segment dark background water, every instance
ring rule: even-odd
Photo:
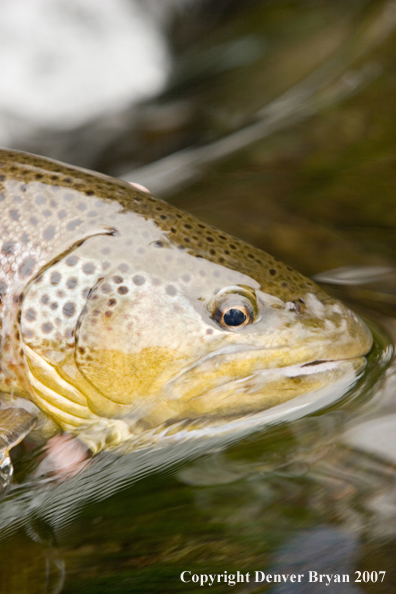
[[[396,547],[396,444],[395,369],[389,353],[395,337],[396,137],[396,2],[389,0],[318,0],[116,1],[110,13],[91,0],[15,0],[13,9],[2,0],[3,25],[0,29],[0,142],[9,147],[28,150],[144,183],[159,196],[285,260],[307,275],[321,274],[327,289],[351,304],[372,323],[376,341],[364,378],[341,402],[308,417],[262,431],[227,446],[174,453],[173,449],[119,459],[103,456],[91,470],[61,484],[23,484],[30,460],[23,460],[17,470],[22,484],[10,491],[0,504],[0,593],[56,593],[197,592],[204,588],[180,580],[181,571],[206,574],[250,572],[251,582],[235,584],[233,592],[320,593],[396,592],[394,558]],[[268,585],[253,583],[254,571],[306,574],[310,572],[350,574],[351,583]],[[355,571],[387,571],[383,583],[354,583]],[[230,590],[225,583],[211,587],[218,592]]]

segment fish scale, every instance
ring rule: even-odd
[[[280,403],[362,369],[372,338],[364,323],[339,301],[331,298],[313,282],[263,251],[224,233],[125,182],[17,151],[1,150],[0,155],[0,199],[2,240],[0,246],[1,352],[0,390],[11,407],[13,394],[30,400],[62,429],[78,435],[94,450],[113,447],[145,430],[185,420],[207,419],[242,415]],[[331,370],[318,364],[314,372],[303,372],[307,364],[332,361]],[[227,325],[227,319],[242,320],[241,328]],[[266,382],[263,371],[271,369],[271,383]],[[237,311],[238,316],[227,317],[226,311]]]

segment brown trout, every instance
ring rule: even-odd
[[[199,421],[208,426],[269,408],[336,381],[346,373],[361,370],[373,340],[368,329],[355,314],[308,279],[271,256],[204,223],[124,181],[72,167],[51,160],[4,149],[0,153],[0,205],[1,211],[0,284],[1,307],[0,446],[4,456],[34,426],[50,418],[54,427],[78,436],[95,452],[118,445],[149,430]]]

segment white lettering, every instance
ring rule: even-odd
[[[317,582],[318,580],[318,575],[317,571],[309,571],[309,582]]]
[[[255,571],[255,582],[261,582],[265,580],[265,573],[261,571]]]
[[[180,574],[180,579],[185,583],[187,583],[191,580],[186,580],[184,579],[184,575],[187,574],[191,575],[191,572],[189,571],[183,571],[181,575]]]

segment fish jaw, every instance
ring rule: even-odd
[[[274,328],[266,315],[267,332],[257,336],[255,331],[248,339],[248,332],[243,338],[239,333],[232,344],[225,345],[225,340],[219,347],[181,371],[178,375],[166,384],[152,401],[153,405],[147,411],[144,420],[152,427],[165,423],[171,423],[186,419],[209,418],[232,418],[273,407],[307,393],[330,387],[344,378],[359,378],[366,365],[366,355],[372,347],[372,335],[365,323],[342,303],[326,296],[321,302],[315,295],[308,295],[305,299],[308,312],[294,324],[290,322],[290,312],[286,310],[284,314],[283,326],[280,318]],[[261,345],[256,344],[261,339]]]

